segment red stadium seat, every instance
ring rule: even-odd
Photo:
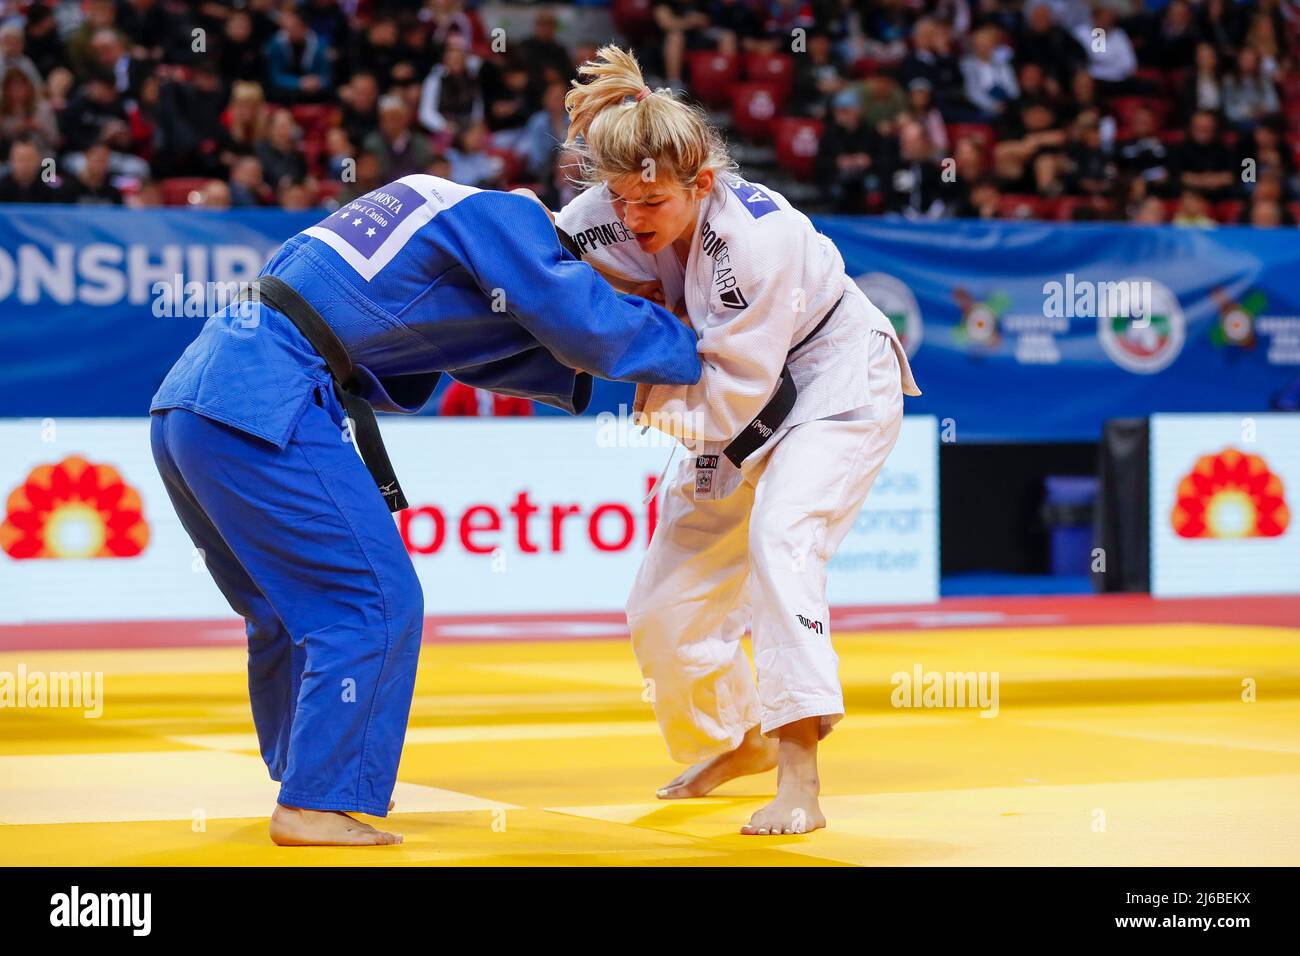
[[[974,140],[984,154],[984,161],[993,160],[993,144],[997,143],[997,136],[993,131],[993,127],[984,122],[950,122],[946,128],[948,132],[948,147],[950,151],[956,150],[959,140],[966,139]]]
[[[174,177],[161,180],[161,187],[164,204],[168,206],[184,206],[189,204],[191,194],[202,191],[209,181],[209,177]]]
[[[1300,223],[1300,201],[1294,201],[1287,203],[1287,208],[1295,222]]]
[[[1238,222],[1244,203],[1239,200],[1224,200],[1215,204],[1213,208],[1213,215],[1218,222],[1226,224],[1234,224]]]
[[[623,35],[635,46],[654,35],[656,31],[653,13],[655,4],[654,0],[613,0],[611,7],[611,14],[616,31]]]
[[[813,178],[823,125],[820,120],[794,117],[779,117],[773,125],[777,161],[780,166],[801,180],[809,180]]]
[[[732,125],[741,135],[765,142],[771,138],[781,103],[780,89],[776,84],[765,82],[749,82],[734,85],[732,93]]]
[[[486,152],[490,155],[500,158],[502,162],[502,182],[507,186],[513,187],[517,183],[526,175],[524,160],[512,150],[496,147],[487,147]]]
[[[1136,113],[1144,107],[1149,108],[1153,114],[1157,130],[1164,129],[1167,124],[1171,105],[1168,100],[1152,97],[1125,96],[1115,98],[1110,104],[1117,121],[1117,136],[1121,139],[1129,138]]]
[[[691,51],[687,56],[691,92],[705,104],[717,107],[726,106],[731,100],[732,88],[739,77],[740,63],[738,56],[708,51]]]
[[[745,59],[745,76],[750,81],[773,82],[781,88],[782,102],[789,96],[793,83],[793,61],[791,57],[782,53],[750,52]]]
[[[1059,221],[1072,221],[1075,209],[1087,206],[1091,201],[1088,197],[1078,196],[1062,196],[1055,199],[1055,213],[1054,218]]]
[[[290,107],[290,111],[296,124],[306,133],[311,132],[323,131],[329,127],[337,124],[339,117],[339,110],[335,107],[325,104],[298,104]]]

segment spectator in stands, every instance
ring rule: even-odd
[[[255,155],[237,157],[232,166],[229,182],[230,186],[230,199],[232,207],[256,207],[267,204],[272,192],[264,180],[261,162]]]
[[[377,154],[370,152],[362,152],[357,158],[354,183],[344,180],[343,187],[337,198],[339,204],[345,204],[375,189],[389,181],[382,174],[382,164]]]
[[[315,198],[315,191],[308,183],[285,181],[278,191],[277,196],[278,205],[285,211],[302,211],[313,208],[317,205]]]
[[[1224,106],[1224,92],[1218,62],[1218,53],[1213,45],[1207,42],[1198,45],[1196,49],[1194,69],[1184,82],[1182,93],[1182,104],[1184,116],[1188,117],[1199,111],[1219,112]]]
[[[150,61],[136,59],[128,50],[122,35],[116,29],[100,29],[93,34],[90,42],[91,70],[113,75],[115,90],[126,99],[138,96],[140,85],[146,77],[153,73],[155,64]]]
[[[1232,50],[1238,48],[1245,38],[1246,24],[1234,0],[1206,0],[1200,6],[1198,13],[1198,21],[1199,33],[1205,43],[1216,49]]]
[[[932,103],[930,82],[922,77],[916,77],[908,83],[908,106],[903,118],[912,120],[922,126],[934,150],[936,156],[947,156],[949,149],[947,132],[941,113]]]
[[[1182,193],[1172,219],[1173,224],[1181,226],[1210,227],[1217,225],[1216,221],[1210,213],[1209,203],[1205,197],[1193,189],[1186,189]]]
[[[1146,49],[1148,65],[1157,66],[1165,70],[1179,70],[1191,68],[1194,64],[1201,33],[1188,0],[1172,0],[1166,8],[1153,42]]]
[[[1131,39],[1121,25],[1114,9],[1103,5],[1094,9],[1091,24],[1082,23],[1074,28],[1073,35],[1087,55],[1088,71],[1108,95],[1145,91],[1131,82],[1139,65]]]
[[[757,49],[763,32],[763,22],[751,0],[711,0],[706,5],[706,14],[710,25],[706,30],[706,36],[715,44],[718,51],[725,54],[732,55]]]
[[[946,207],[944,196],[948,192],[942,179],[940,167],[932,158],[933,148],[920,124],[910,121],[899,123],[898,152],[881,179],[885,210],[900,214],[909,219],[937,219],[945,215]]]
[[[951,46],[951,34],[948,26],[931,17],[921,17],[916,23],[911,36],[911,49],[902,62],[899,71],[900,80],[909,85],[916,79],[923,79],[930,83],[934,103],[945,115],[954,108],[961,108],[959,89],[963,83],[961,68]]]
[[[1116,164],[1102,146],[1098,118],[1093,114],[1089,113],[1078,117],[1073,125],[1069,143],[1066,149],[1066,185],[1069,192],[1077,195],[1100,196],[1110,193],[1116,178]]]
[[[236,81],[233,85],[228,106],[223,116],[226,132],[222,162],[229,168],[237,156],[254,155],[258,145],[266,136],[271,111],[266,103],[261,84],[251,81]]]
[[[33,88],[39,90],[45,83],[38,68],[31,58],[24,54],[24,32],[22,26],[11,20],[0,25],[0,77],[13,67],[23,72],[32,84]]]
[[[1071,121],[1087,111],[1099,116],[1099,125],[1102,135],[1102,142],[1106,149],[1112,149],[1117,135],[1118,125],[1109,108],[1099,94],[1097,82],[1086,68],[1080,68],[1074,75],[1071,86],[1071,96],[1060,114],[1063,119]]]
[[[260,162],[265,180],[277,193],[286,181],[298,182],[307,176],[307,164],[300,148],[302,132],[288,109],[278,109],[271,116],[265,137],[257,144],[256,155]]]
[[[1015,45],[1015,61],[1023,69],[1026,64],[1034,64],[1041,69],[1045,79],[1051,79],[1058,90],[1066,85],[1075,71],[1086,62],[1086,55],[1076,38],[1054,21],[1052,7],[1040,0],[1029,7],[1025,26]]]
[[[304,0],[300,4],[301,15],[308,27],[319,39],[330,56],[334,55],[344,40],[349,29],[348,16],[340,9],[339,0]]]
[[[487,152],[489,137],[486,125],[480,122],[466,125],[457,133],[452,147],[447,150],[446,157],[450,164],[450,178],[457,183],[482,188],[500,188],[503,184],[504,164],[502,158]]]
[[[53,162],[47,164],[36,139],[29,134],[16,137],[9,148],[7,172],[0,178],[0,203],[50,203],[63,201],[63,197],[51,181],[54,174]]]
[[[212,60],[200,60],[191,72],[190,80],[186,81],[178,67],[168,71],[160,92],[159,116],[163,148],[160,163],[164,175],[174,176],[181,175],[216,176],[226,174],[227,170],[220,157],[229,149],[227,129],[220,119],[226,103],[222,82]]]
[[[1011,49],[1001,42],[999,31],[994,27],[984,27],[971,34],[971,51],[961,61],[965,96],[979,113],[977,119],[989,121],[995,119],[1020,95],[1015,74]]]
[[[532,402],[527,399],[501,395],[484,389],[478,389],[457,381],[453,380],[442,396],[439,412],[440,416],[455,417],[475,416],[488,417],[509,417],[530,416],[534,414]]]
[[[265,53],[268,98],[275,102],[286,104],[319,102],[333,96],[330,61],[326,43],[309,29],[303,17],[292,7],[283,7],[280,14],[279,30],[266,46]]]
[[[77,93],[73,95],[59,118],[59,122],[65,148],[77,151],[83,150],[93,143],[109,138],[119,147],[129,147],[129,128],[125,108],[115,89],[112,74],[96,73],[88,78]]]
[[[1247,204],[1244,212],[1242,221],[1252,226],[1260,228],[1273,228],[1284,225],[1289,226],[1294,226],[1295,222],[1286,209],[1275,200],[1254,197]]]
[[[476,19],[476,15],[466,11],[461,0],[425,0],[424,6],[420,13],[420,19],[431,26],[431,39],[435,46],[443,47],[453,40],[467,50],[481,50],[484,46],[481,26]]]
[[[519,154],[524,157],[529,176],[535,181],[544,185],[553,184],[555,163],[558,150],[565,141],[569,122],[568,114],[564,107],[564,99],[567,89],[566,84],[558,81],[548,85],[543,96],[542,108],[530,117],[519,145]]]
[[[1201,111],[1193,115],[1186,138],[1174,147],[1171,156],[1172,166],[1179,188],[1186,192],[1194,191],[1215,200],[1229,198],[1237,183],[1237,171],[1231,154],[1219,137],[1217,120],[1214,114],[1207,111]]]
[[[340,124],[353,144],[363,143],[367,137],[378,128],[379,119],[378,110],[379,86],[375,73],[363,70],[354,73],[348,82],[339,90],[342,103]]]
[[[1243,45],[1254,49],[1259,53],[1262,69],[1265,75],[1271,77],[1281,69],[1285,50],[1279,38],[1281,31],[1281,15],[1275,6],[1270,13],[1261,8],[1251,19]]]
[[[967,194],[959,200],[954,211],[957,218],[976,219],[1001,219],[1002,195],[996,183],[990,177],[973,181]],[[964,182],[959,178],[958,183]]]
[[[383,92],[392,82],[394,69],[405,59],[405,52],[398,44],[399,32],[397,21],[392,16],[378,15],[373,18],[363,33],[354,33],[349,60],[352,73],[363,70],[372,73],[377,80],[378,92]]]
[[[522,136],[523,127],[540,106],[540,91],[532,86],[531,75],[524,61],[515,53],[507,52],[493,55],[482,64],[478,76],[483,98],[485,122],[492,133],[494,144],[505,149],[513,148]]]
[[[177,25],[174,15],[158,0],[124,0],[117,5],[115,24],[122,33],[129,47],[133,59],[154,64],[161,62],[174,46],[173,40]]]
[[[332,182],[345,182],[345,177],[350,177],[355,173],[354,165],[357,154],[355,145],[349,138],[346,130],[341,127],[330,127],[325,131],[324,151],[326,175]]]
[[[1296,195],[1295,179],[1296,165],[1293,150],[1282,140],[1282,120],[1259,124],[1248,136],[1242,138],[1239,146],[1241,157],[1237,167],[1243,170],[1243,187],[1253,194],[1268,184],[1276,184],[1277,190],[1276,198],[1282,202]],[[1252,169],[1254,182],[1244,174],[1247,169]]]
[[[1280,113],[1280,99],[1272,80],[1262,72],[1259,54],[1254,48],[1248,46],[1239,50],[1236,70],[1225,79],[1223,86],[1223,111],[1227,120],[1240,131],[1248,131],[1260,122]]]
[[[821,119],[826,119],[832,98],[846,86],[849,73],[847,67],[832,45],[830,36],[826,31],[816,30],[808,35],[806,55],[795,57],[789,110],[794,114]]]
[[[1139,206],[1131,221],[1138,224],[1147,225],[1154,225],[1165,224],[1167,220],[1165,204],[1162,200],[1156,197],[1146,197]]]
[[[56,68],[65,67],[66,61],[65,48],[50,6],[46,3],[37,1],[27,7],[24,37],[23,52],[32,62],[41,75],[48,78]]]
[[[65,46],[66,56],[63,61],[72,68],[74,75],[82,81],[97,69],[91,40],[100,29],[114,29],[115,15],[115,0],[84,0],[83,7],[84,18],[81,23],[66,40]]]
[[[227,83],[252,82],[260,83],[266,75],[266,66],[263,46],[254,34],[252,17],[246,10],[234,10],[224,23],[220,52],[221,72]]]
[[[0,152],[7,151],[9,144],[18,137],[30,135],[36,139],[42,152],[48,154],[56,150],[60,143],[58,124],[54,113],[27,71],[16,62],[12,62],[0,74]]]
[[[1067,134],[1060,126],[1057,115],[1046,102],[1029,102],[1019,109],[1009,112],[1004,128],[1004,137],[994,145],[994,169],[1001,186],[1008,192],[1034,192],[1045,195],[1059,194],[1065,188],[1058,175],[1063,163]]]
[[[522,60],[528,67],[533,85],[538,89],[544,89],[548,84],[558,82],[566,83],[573,77],[574,63],[567,50],[557,39],[558,19],[552,11],[544,9],[538,12],[533,22],[532,34],[518,45]]]
[[[372,153],[379,158],[381,182],[388,182],[406,175],[423,171],[433,157],[433,150],[426,135],[413,125],[413,117],[407,104],[400,96],[389,94],[381,99],[378,106],[379,128],[370,134],[363,143],[363,151]]]
[[[447,42],[441,61],[429,74],[423,84],[418,114],[421,125],[430,132],[450,137],[462,126],[482,119],[484,111],[480,88],[477,78],[478,60],[469,58],[463,41]]]
[[[123,205],[122,193],[110,180],[110,168],[111,152],[107,144],[100,143],[90,146],[85,152],[81,169],[75,179],[70,180],[67,189],[68,201],[82,205]]]
[[[859,213],[865,210],[870,178],[880,150],[880,140],[875,130],[864,121],[856,91],[850,88],[840,92],[833,100],[833,113],[820,141],[816,163],[817,179],[822,187],[824,198],[839,212]]]
[[[654,21],[663,34],[662,53],[663,67],[666,84],[675,90],[685,90],[682,74],[685,54],[688,49],[708,49],[711,45],[705,31],[712,25],[706,12],[696,9],[692,0],[670,0],[656,3],[653,10]]]
[[[892,76],[883,73],[866,77],[857,89],[865,121],[883,136],[890,137],[896,136],[896,123],[908,106],[907,95]]]
[[[211,179],[206,182],[200,192],[199,201],[193,205],[197,208],[208,210],[222,211],[230,209],[230,191],[226,182],[219,179]]]
[[[1128,176],[1140,178],[1151,192],[1163,193],[1170,186],[1170,176],[1168,168],[1168,150],[1160,138],[1154,112],[1148,105],[1142,105],[1133,113],[1131,135],[1117,146],[1117,159],[1121,170]]]

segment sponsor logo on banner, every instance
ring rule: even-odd
[[[1211,296],[1219,310],[1219,320],[1211,330],[1211,340],[1216,346],[1252,349],[1257,343],[1257,338],[1263,339],[1265,359],[1271,365],[1300,365],[1300,315],[1267,315],[1268,299],[1261,289],[1251,289],[1238,301],[1233,300],[1222,287],[1212,291]]]
[[[150,535],[139,493],[127,484],[112,465],[92,463],[76,455],[55,463],[38,465],[8,496],[4,521],[0,526],[0,548],[14,560],[35,559],[134,558],[147,547]]]
[[[953,291],[953,298],[961,310],[961,320],[954,330],[954,338],[960,343],[974,349],[992,350],[1000,343],[999,320],[1010,304],[1009,298],[1005,292],[999,291],[995,292],[982,301],[976,300],[966,289],[959,287]]]
[[[873,272],[856,277],[854,281],[859,288],[868,298],[891,322],[908,358],[914,357],[922,342],[923,326],[921,311],[915,295],[907,285],[893,276],[882,272]]]
[[[1176,296],[1165,285],[1147,278],[1130,277],[1115,284],[1117,289],[1139,287],[1151,290],[1146,303],[1129,301],[1126,308],[1122,296],[1117,303],[1109,297],[1097,297],[1098,340],[1107,354],[1119,367],[1140,374],[1152,374],[1167,368],[1181,352],[1187,335],[1185,318]]]
[[[1174,531],[1181,538],[1234,538],[1279,537],[1287,531],[1290,519],[1283,482],[1260,455],[1243,453],[1230,447],[1217,454],[1202,456],[1178,484],[1175,503],[1169,520]]]

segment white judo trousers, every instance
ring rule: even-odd
[[[663,512],[630,594],[627,613],[635,654],[652,695],[654,710],[673,760],[691,764],[734,749],[749,729],[757,725],[765,735],[802,718],[821,717],[821,737],[845,714],[836,653],[832,645],[826,591],[826,567],[852,525],[898,437],[902,425],[903,401],[899,361],[891,338],[875,330],[865,338],[871,405],[845,414],[805,422],[779,431],[763,449],[744,463],[742,483],[727,498],[695,500],[693,459],[685,460],[666,489]],[[754,670],[749,665],[741,641],[747,623],[752,627]]]

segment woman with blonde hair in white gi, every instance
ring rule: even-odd
[[[654,708],[672,758],[692,766],[657,793],[665,799],[702,796],[734,777],[778,768],[777,797],[752,815],[744,834],[802,833],[826,825],[818,801],[817,743],[845,713],[826,600],[826,566],[851,526],[900,432],[904,394],[920,395],[893,326],[846,275],[841,254],[808,220],[773,190],[738,178],[721,137],[700,112],[665,90],[649,90],[632,55],[609,45],[583,66],[565,101],[588,189],[561,212],[556,223],[591,264],[635,282],[658,281],[669,304],[681,301],[696,335],[704,372],[695,386],[654,386],[637,400],[650,422],[680,439],[690,451],[666,489],[663,514],[628,599],[627,613],[635,654],[653,692]],[[752,626],[755,678],[740,643],[747,622]]]

